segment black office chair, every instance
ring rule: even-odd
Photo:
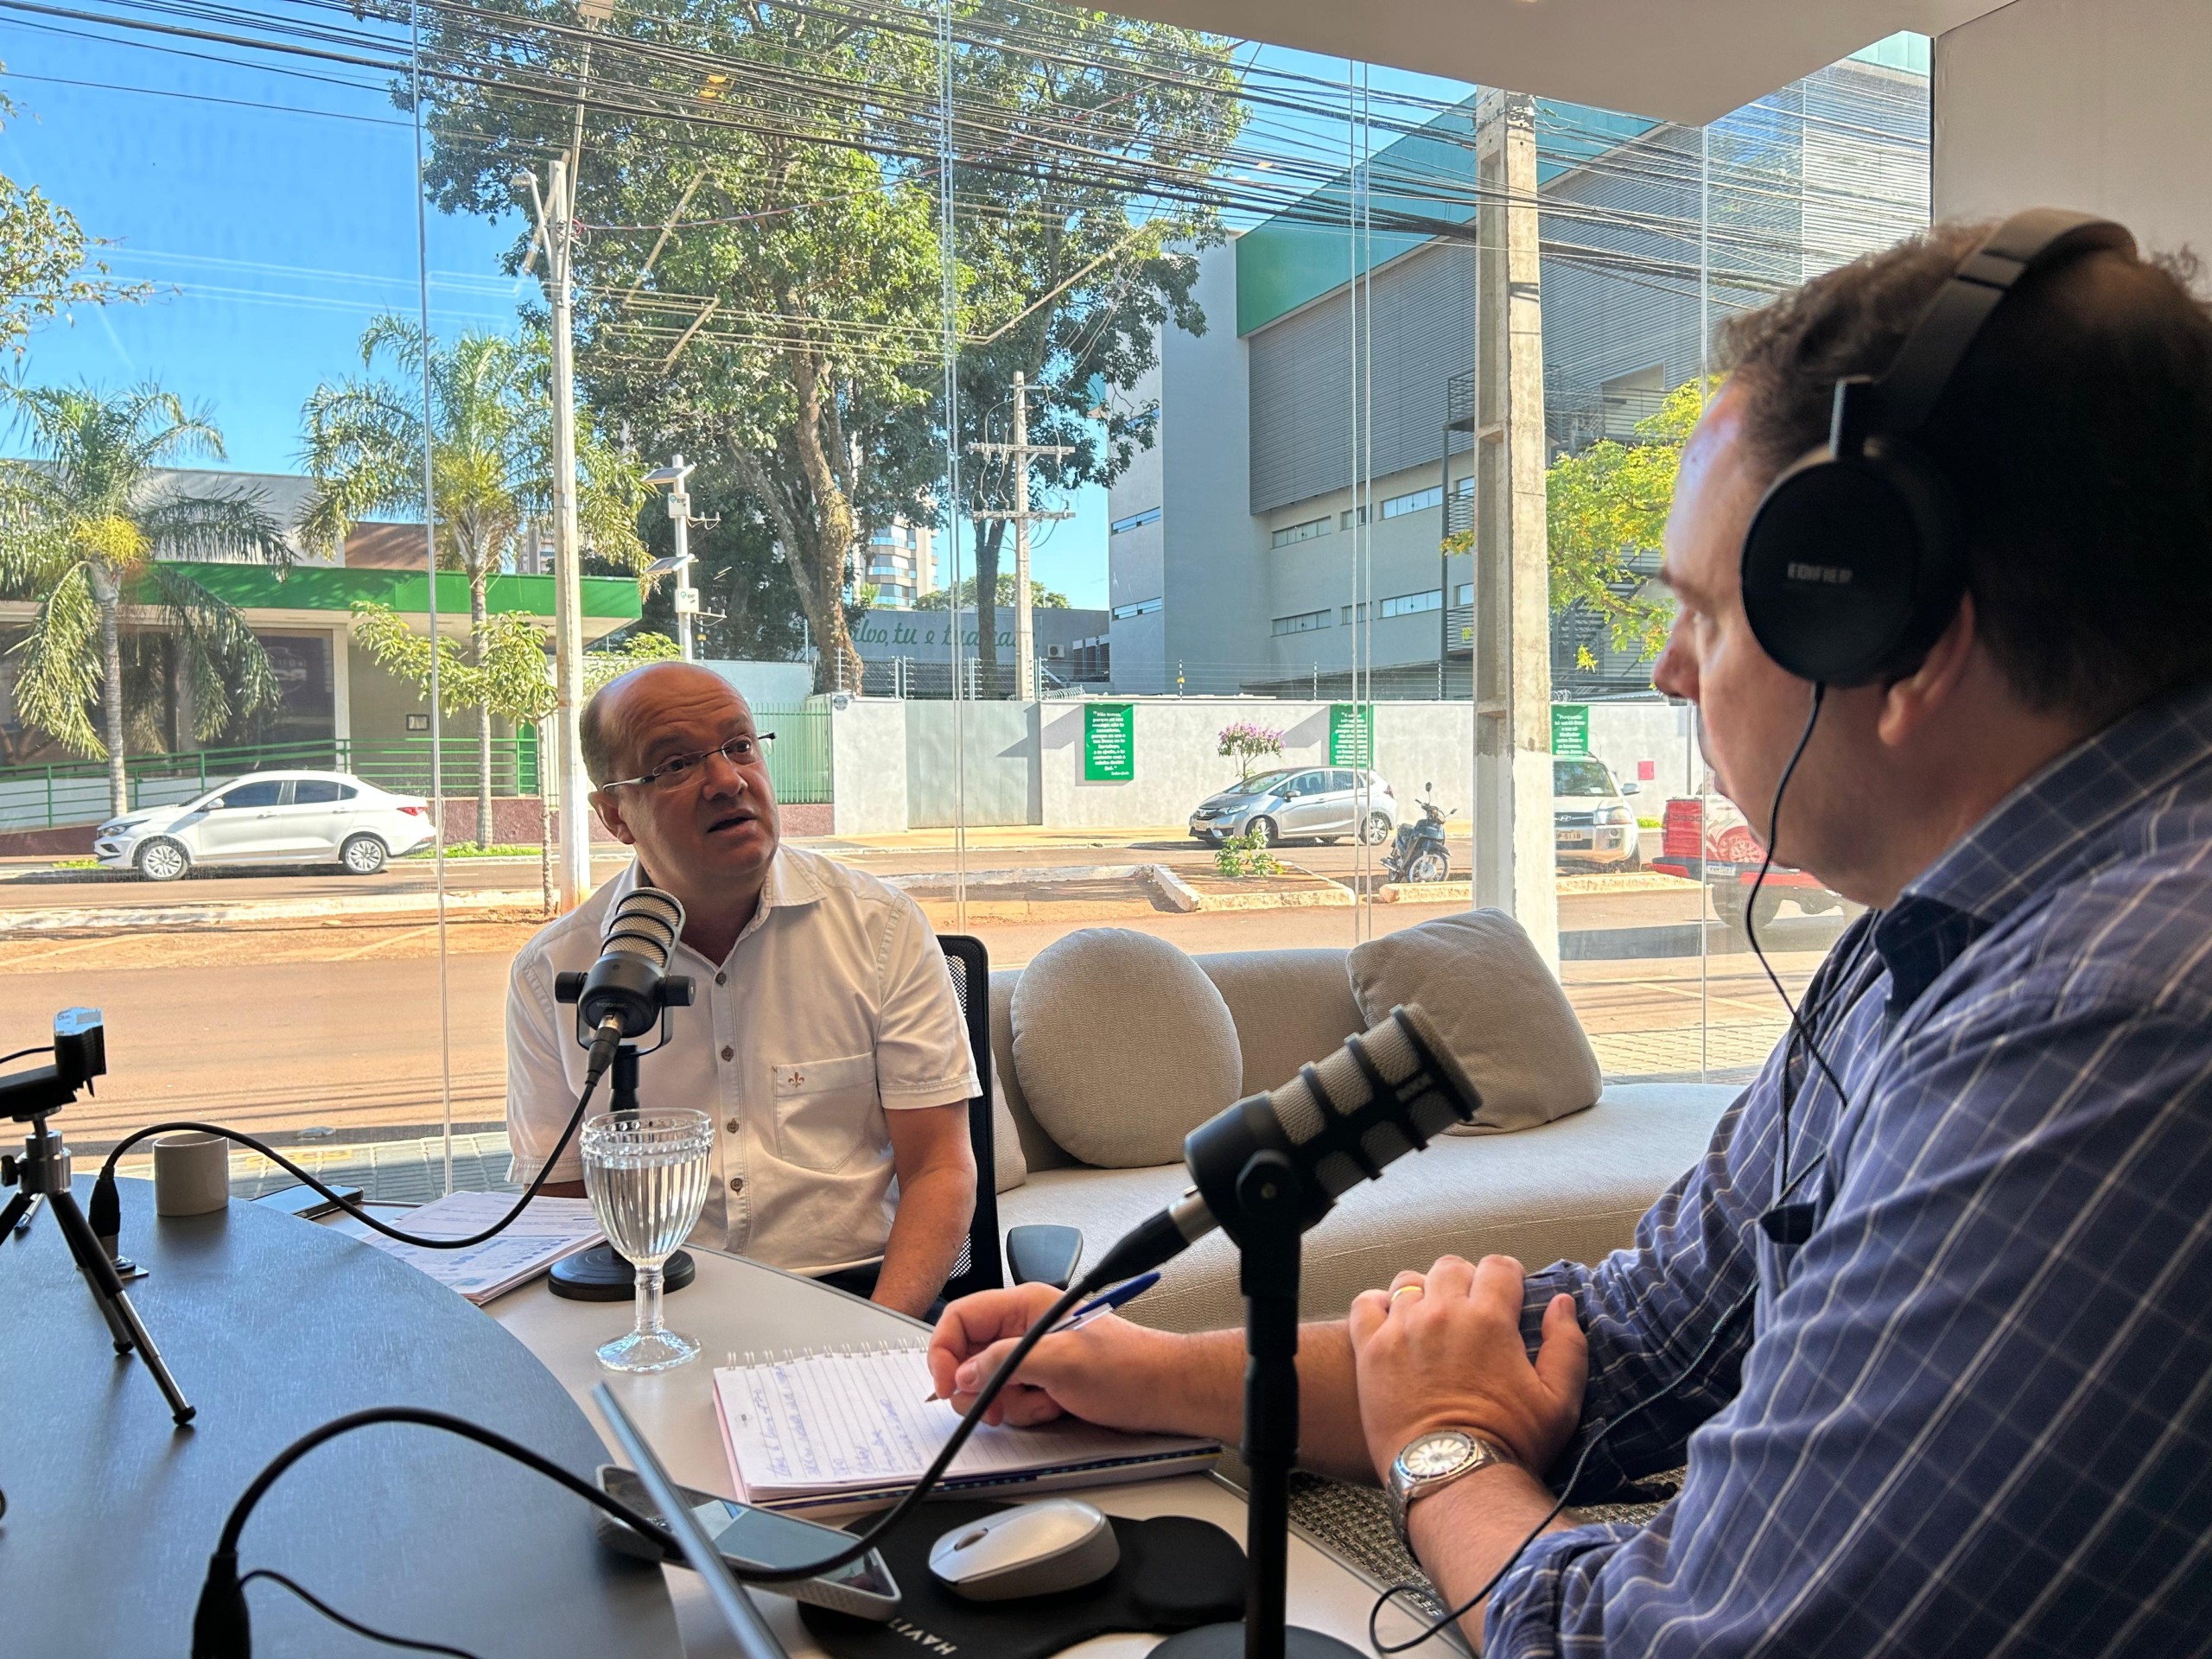
[[[969,1236],[943,1290],[947,1301],[979,1291],[1002,1287],[1011,1283],[1045,1282],[1065,1290],[1079,1266],[1084,1243],[1082,1232],[1072,1227],[1038,1224],[1016,1227],[1007,1231],[1001,1259],[995,1185],[988,957],[982,942],[971,936],[942,934],[938,935],[967,1027],[982,1092],[970,1102],[970,1137],[977,1173],[976,1204]]]

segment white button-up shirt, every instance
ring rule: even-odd
[[[694,1240],[793,1271],[822,1272],[880,1258],[892,1224],[894,1172],[886,1111],[965,1103],[980,1092],[950,974],[928,922],[912,899],[870,876],[812,853],[785,847],[776,852],[757,912],[720,964],[680,944],[669,969],[695,977],[695,1006],[672,1009],[669,1044],[639,1058],[640,1109],[691,1108],[709,1113],[715,1128],[714,1181]],[[634,864],[571,912],[538,931],[514,961],[507,1007],[507,1119],[516,1181],[533,1179],[568,1121],[583,1083],[587,1052],[576,1042],[575,1007],[554,1001],[556,973],[588,970],[597,958],[609,906],[639,883]],[[581,1179],[580,1128],[552,1173],[555,1180]],[[608,1110],[612,1074],[593,1101],[592,1116]]]

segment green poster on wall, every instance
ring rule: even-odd
[[[1551,706],[1552,750],[1555,756],[1584,757],[1589,754],[1590,709],[1588,705],[1575,703],[1555,703]]]
[[[1341,703],[1331,705],[1329,733],[1329,758],[1332,766],[1362,767],[1371,766],[1373,706]]]
[[[1084,777],[1086,782],[1127,782],[1134,780],[1134,705],[1128,703],[1085,703],[1084,709]]]

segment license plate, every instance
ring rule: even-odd
[[[1557,844],[1567,847],[1586,847],[1592,845],[1592,835],[1588,832],[1573,832],[1560,831],[1557,836]]]

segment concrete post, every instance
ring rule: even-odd
[[[575,428],[571,257],[573,219],[566,160],[556,157],[550,164],[542,228],[547,252],[553,425],[552,488],[556,627],[556,711],[553,723],[559,793],[559,901],[563,912],[581,904],[591,893],[588,781],[583,767],[577,728],[583,704],[582,655],[583,648]]]
[[[1557,969],[1558,937],[1550,744],[1550,632],[1545,485],[1546,456],[1535,101],[1523,94],[1485,92],[1478,107],[1477,144],[1480,196],[1477,264],[1476,540],[1472,656],[1475,708],[1474,893],[1477,905],[1507,909],[1519,919],[1546,960]]]

